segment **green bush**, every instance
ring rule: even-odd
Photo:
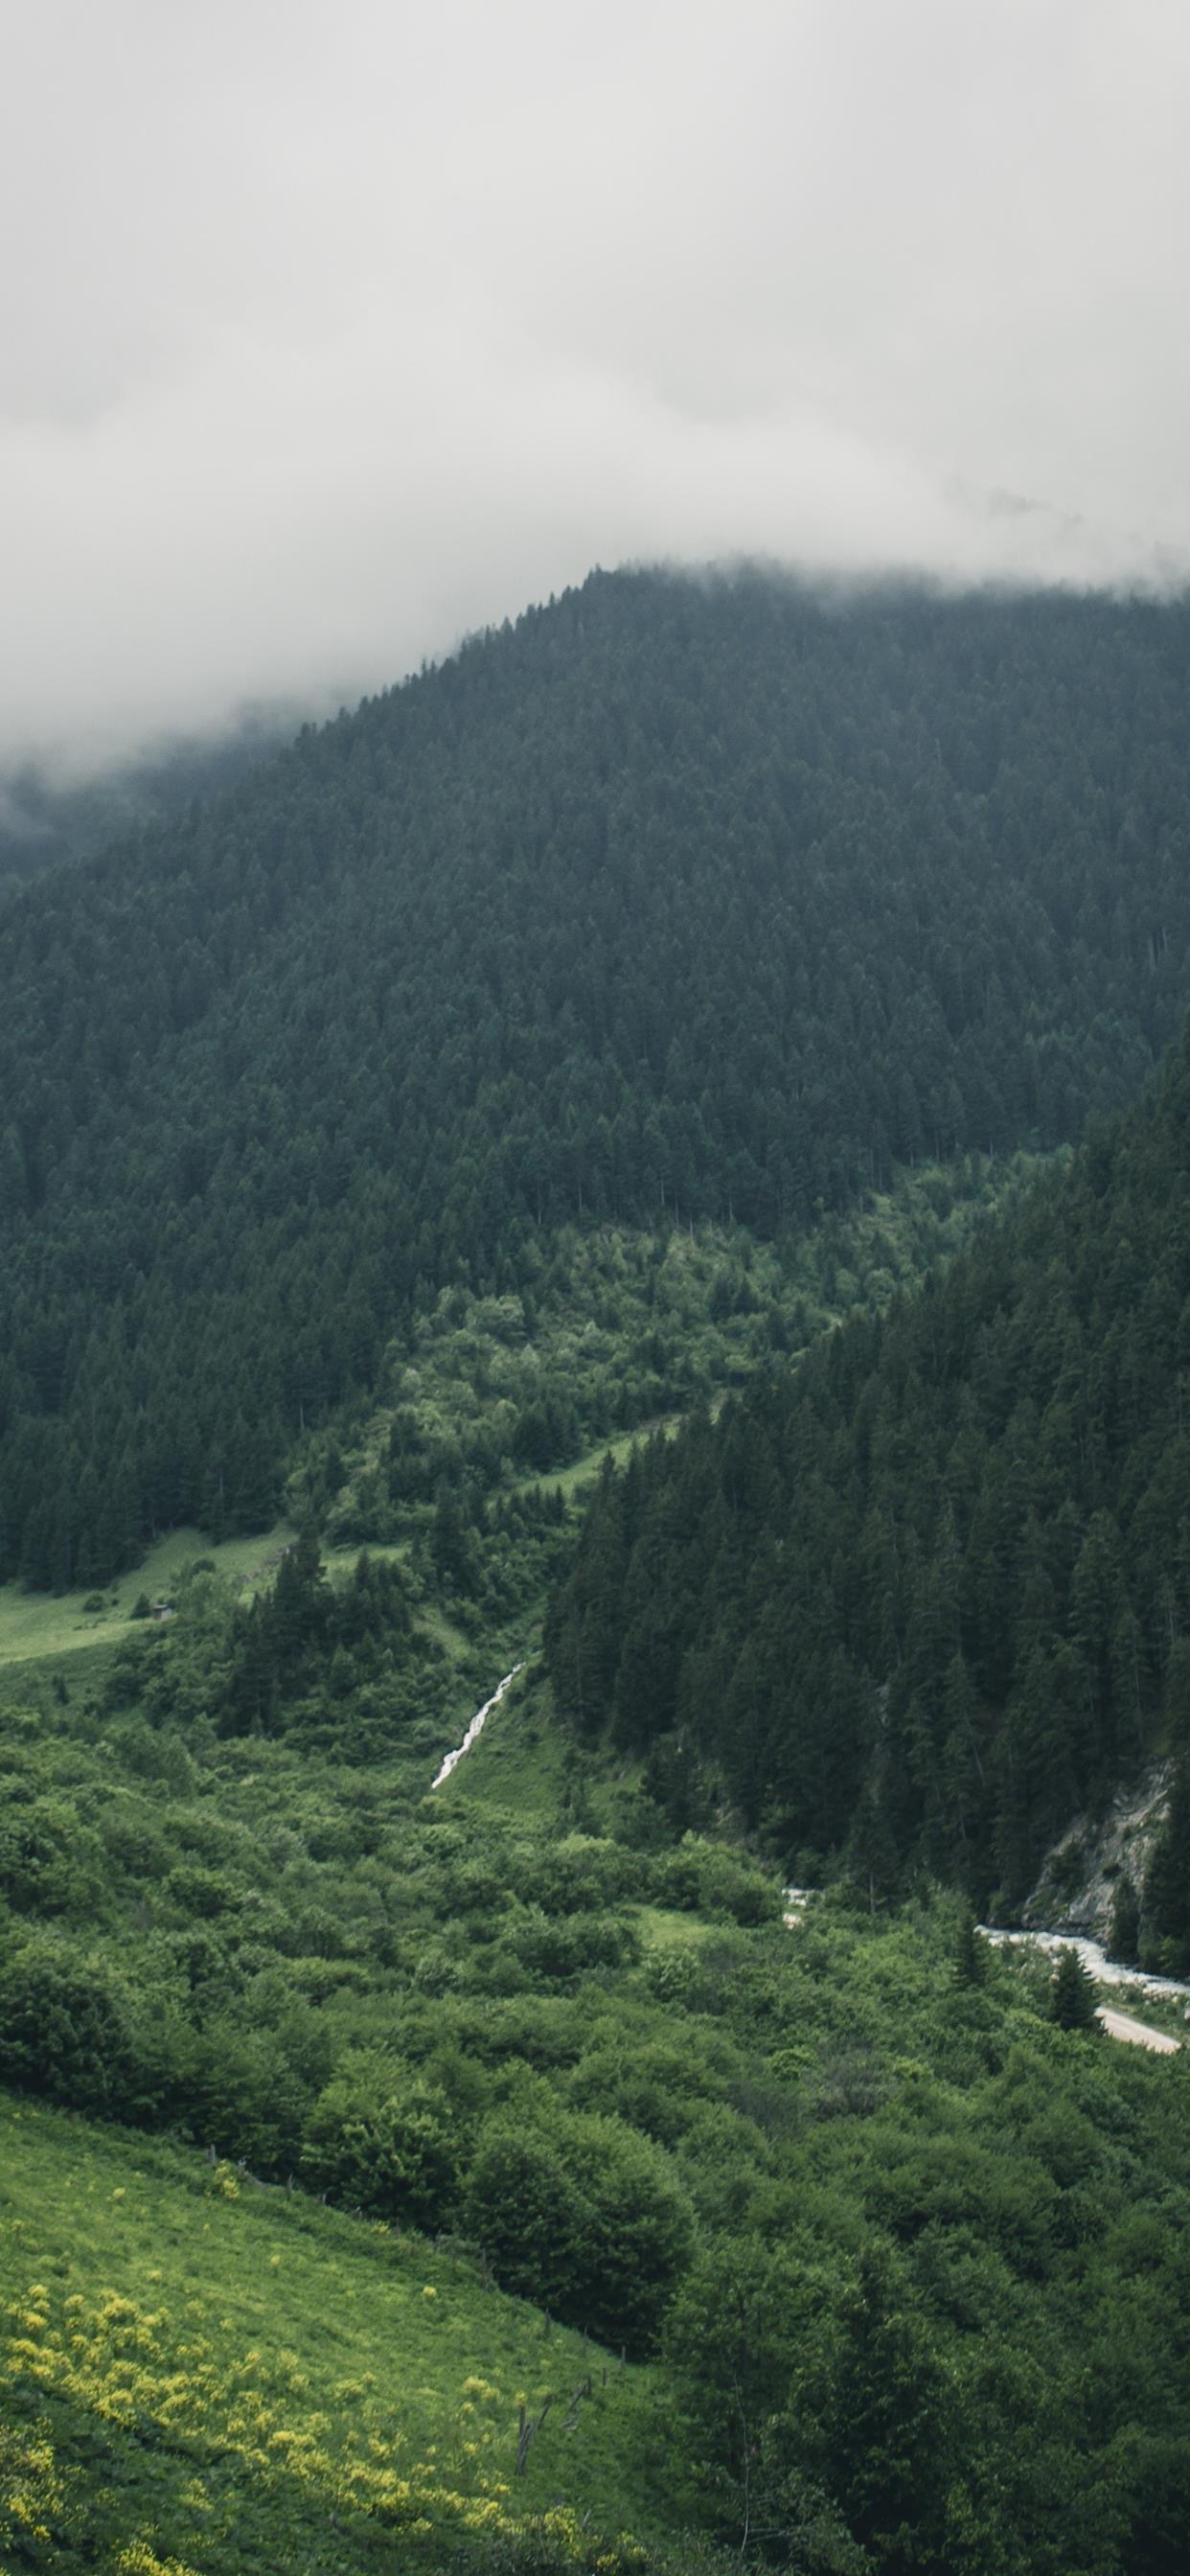
[[[450,2108],[443,2095],[390,2061],[353,2053],[323,2090],[311,2115],[301,2158],[302,2173],[310,2187],[366,2214],[428,2231],[448,2225],[454,2213],[460,2176]]]
[[[47,1935],[37,1934],[14,1951],[0,1970],[0,2081],[74,2108],[130,2117],[141,2088],[143,2065],[132,2003],[124,1987],[107,1971],[78,1958]]]
[[[544,2111],[528,2123],[501,2113],[483,2129],[464,2201],[467,2231],[484,2247],[502,2284],[540,2302],[565,2321],[584,2326],[601,2340],[639,2355],[652,2348],[670,2297],[689,2259],[693,2238],[692,2212],[665,2153],[615,2118]]]
[[[0,1815],[0,1891],[17,1912],[36,1915],[83,1914],[95,1905],[101,1880],[103,1855],[98,1837],[81,1819],[73,1803],[55,1793],[20,1801],[11,1792],[15,1784],[5,1783],[11,1793]]]

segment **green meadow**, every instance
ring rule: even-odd
[[[281,1521],[264,1533],[213,1543],[195,1528],[177,1528],[155,1544],[135,1570],[115,1579],[101,1591],[74,1591],[58,1595],[29,1591],[15,1582],[0,1587],[0,1665],[90,1651],[136,1633],[145,1623],[132,1617],[135,1605],[143,1598],[154,1604],[168,1604],[184,1571],[197,1561],[210,1563],[227,1582],[244,1591],[271,1580],[280,1554],[295,1535],[290,1525]]]

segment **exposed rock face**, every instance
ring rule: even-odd
[[[1038,1880],[1020,1911],[1025,1926],[1080,1933],[1110,1949],[1113,1908],[1120,1882],[1127,1876],[1140,1896],[1153,1844],[1165,1816],[1170,1780],[1169,1764],[1152,1767],[1138,1788],[1120,1795],[1103,1818],[1078,1817],[1047,1856]]]

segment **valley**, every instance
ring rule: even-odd
[[[733,581],[604,575],[317,732],[213,799],[0,897],[0,1292],[0,2191],[3,2300],[0,2564],[116,2576],[239,2576],[247,2565],[482,2576],[1179,2576],[1190,2484],[1184,2003],[1190,1967],[1190,1467],[1183,1401],[1190,1301],[1184,607],[878,592],[847,605],[750,572]],[[1043,1938],[1091,1888],[1105,1913],[1090,1983]]]

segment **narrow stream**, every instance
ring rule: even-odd
[[[501,1681],[492,1695],[473,1716],[459,1745],[445,1755],[431,1786],[435,1789],[444,1783],[477,1740],[491,1712],[495,1709],[522,1668],[519,1661]]]

